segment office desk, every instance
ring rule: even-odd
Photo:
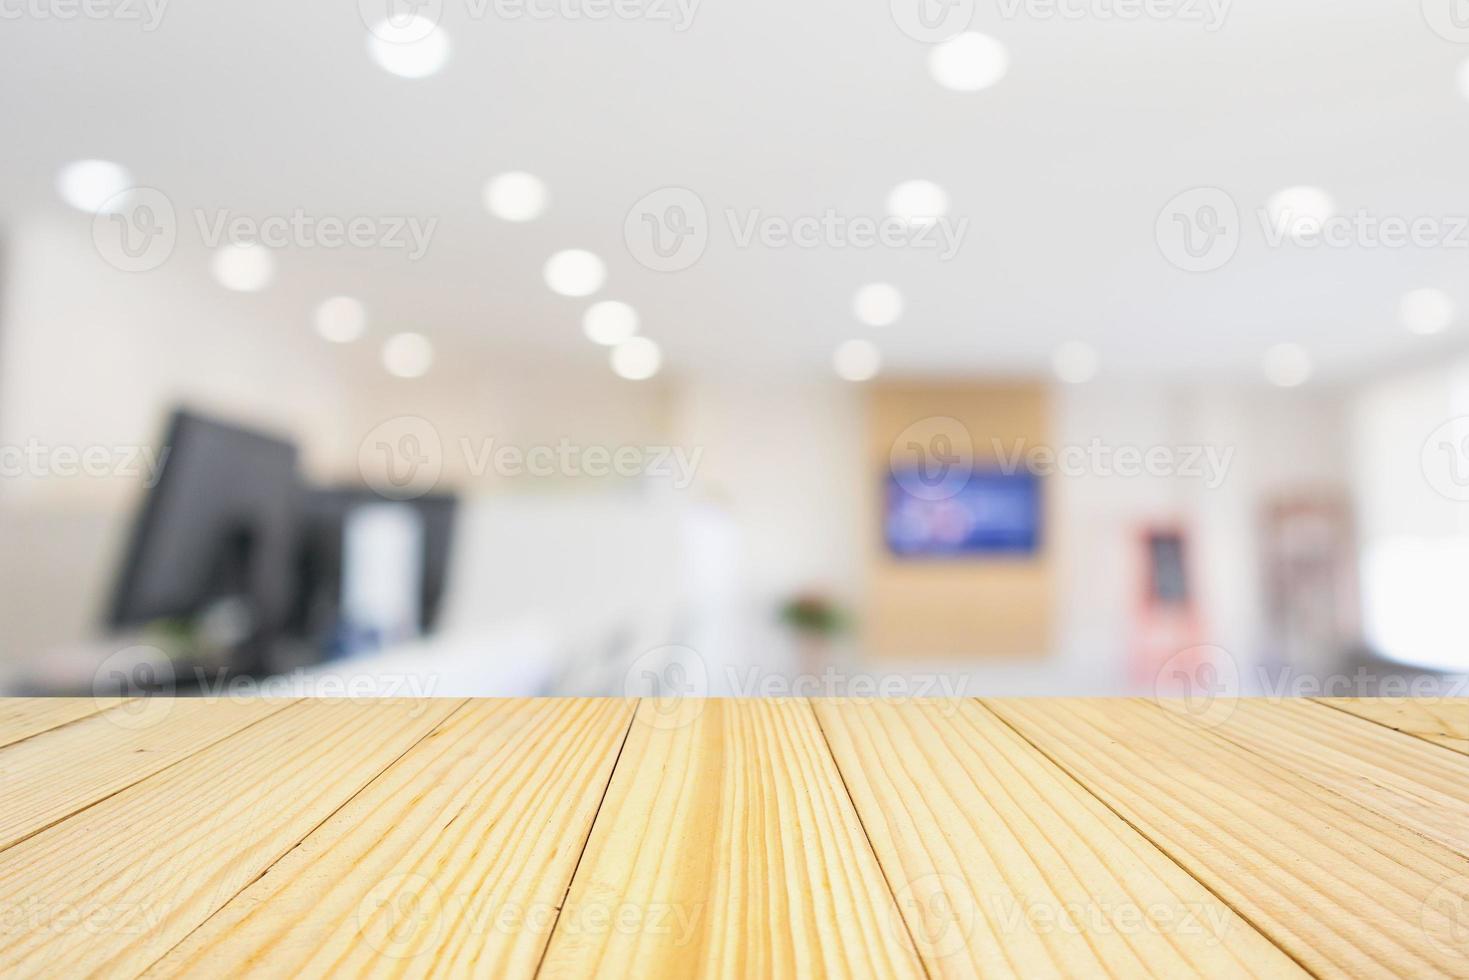
[[[502,976],[716,976],[1469,975],[1469,701],[1424,703],[1084,700],[819,701],[589,700],[0,702],[0,976],[477,974]]]

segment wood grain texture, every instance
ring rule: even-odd
[[[1274,701],[1243,699],[1232,703],[1233,711],[1209,727],[1219,736],[1295,771],[1307,779],[1469,857],[1469,757],[1447,752],[1426,742],[1308,700]]]
[[[545,956],[542,973],[546,977],[628,976],[637,978],[843,976],[868,977],[921,977],[921,965],[808,704],[801,700],[675,702],[643,700]]]
[[[1393,698],[1319,698],[1320,703],[1464,754],[1469,754],[1469,698],[1445,699]]]
[[[115,697],[100,698],[0,698],[0,748],[69,723],[115,706],[124,699]]]
[[[15,809],[47,822],[0,852],[0,976],[354,976],[635,977],[1300,976],[1469,976],[1469,858],[1458,850],[1465,756],[1323,704],[1073,700],[862,702],[595,700],[312,701],[261,707],[133,702],[63,721],[0,748],[0,823]],[[12,713],[12,720],[65,718],[45,706]]]
[[[248,885],[459,706],[458,701],[357,702],[338,700],[292,704],[246,729],[0,853],[0,976],[138,975]]]
[[[1469,967],[1469,952],[1459,947],[1464,928],[1443,913],[1469,880],[1469,863],[1459,854],[1322,787],[1291,770],[1145,701],[988,700],[984,703],[1309,970],[1321,976],[1463,976]]]
[[[635,703],[627,700],[473,700],[405,755],[155,966],[152,975],[300,977],[424,974],[518,978],[533,976],[627,731]]]
[[[233,700],[156,698],[131,701],[0,749],[0,798],[0,851],[49,826],[285,708],[288,700]]]
[[[818,702],[816,712],[931,977],[1001,976],[1306,976],[1298,965],[976,701],[921,701],[902,704]]]

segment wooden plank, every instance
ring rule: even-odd
[[[1469,881],[1469,864],[1462,856],[1314,783],[1294,772],[1150,703],[1073,699],[1059,700],[987,700],[983,702],[1314,974],[1366,976],[1463,976],[1469,969],[1469,953],[1458,947],[1455,929],[1443,927],[1438,901]]]
[[[158,976],[242,974],[287,977],[365,976],[407,970],[414,974],[533,976],[636,706],[631,700],[473,700],[404,756],[265,874],[193,933],[149,972]]]
[[[236,700],[158,698],[129,702],[0,749],[0,791],[5,803],[0,809],[0,851],[126,787],[136,783],[284,708],[289,701],[260,699]]]
[[[99,974],[134,975],[145,969],[262,873],[460,705],[461,701],[378,701],[327,700],[292,704],[248,728],[0,853],[0,975],[15,977]]]
[[[643,700],[547,951],[541,974],[548,977],[584,977],[607,973],[641,978],[708,976],[921,976],[921,966],[809,705],[802,700],[747,701]]]
[[[1409,736],[1308,700],[1271,701],[1244,699],[1232,702],[1232,710],[1216,724],[1205,724],[1231,742],[1276,761],[1318,785],[1346,797],[1402,825],[1469,856],[1469,759]]]
[[[75,697],[71,698],[0,698],[0,748],[115,706],[124,699],[116,697],[94,698]]]
[[[1465,754],[1469,754],[1469,698],[1423,699],[1390,697],[1386,698],[1318,698],[1321,703],[1396,730]]]
[[[1307,976],[1298,965],[1074,781],[975,701],[923,701],[903,703],[816,702],[816,713],[930,976]]]

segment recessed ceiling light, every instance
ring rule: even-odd
[[[858,321],[868,326],[881,327],[893,324],[901,317],[904,307],[903,294],[894,286],[887,283],[872,283],[863,286],[857,290],[853,302],[853,310]]]
[[[1320,188],[1303,185],[1285,188],[1273,195],[1267,202],[1267,212],[1271,222],[1277,233],[1297,239],[1320,231],[1322,225],[1336,213],[1336,205],[1330,195]]]
[[[126,199],[118,196],[133,186],[132,177],[124,167],[110,161],[90,159],[69,163],[59,171],[56,180],[57,191],[66,203],[85,212],[95,214],[104,209],[119,210]]]
[[[230,290],[242,292],[256,292],[265,288],[273,278],[276,262],[269,248],[258,243],[225,244],[217,249],[212,261],[212,273],[219,284]]]
[[[450,43],[447,35],[437,23],[421,15],[413,15],[406,18],[386,18],[370,29],[367,39],[368,52],[375,62],[386,71],[403,78],[422,78],[438,72],[447,62],[450,52]]]
[[[928,63],[930,74],[939,85],[955,91],[968,92],[978,91],[992,86],[1004,77],[1009,67],[1009,56],[1006,47],[993,37],[979,32],[966,32],[935,45],[930,52]]]
[[[1454,301],[1442,290],[1431,288],[1410,290],[1402,296],[1399,302],[1399,319],[1403,326],[1413,333],[1427,335],[1441,332],[1452,324],[1455,314]]]
[[[571,249],[557,252],[548,259],[543,270],[546,283],[555,292],[563,296],[576,297],[586,296],[598,291],[605,281],[606,271],[603,261],[593,253],[579,249]]]
[[[639,318],[635,309],[624,302],[609,300],[593,304],[584,314],[582,322],[584,333],[593,342],[604,345],[616,345],[635,335],[639,326]]]
[[[337,296],[323,301],[317,308],[315,315],[315,327],[320,336],[329,341],[337,343],[350,343],[360,338],[365,333],[367,316],[365,308],[361,302],[349,296]]]
[[[506,221],[521,222],[533,220],[542,214],[548,203],[548,190],[544,182],[531,174],[517,171],[504,173],[490,179],[484,187],[482,196],[485,206],[492,214]]]
[[[1263,363],[1264,374],[1271,383],[1281,387],[1296,387],[1306,382],[1313,374],[1313,365],[1310,355],[1301,345],[1294,343],[1281,343],[1273,346],[1266,351]]]
[[[947,213],[949,203],[947,193],[938,185],[926,180],[915,179],[900,183],[889,193],[886,204],[888,213],[915,225],[930,225]]]
[[[652,377],[659,371],[662,361],[661,349],[655,342],[647,338],[634,336],[618,344],[612,349],[610,357],[611,365],[615,373],[624,379],[633,380],[644,380]]]
[[[1077,341],[1070,341],[1059,346],[1053,354],[1052,362],[1055,373],[1064,382],[1071,384],[1080,384],[1091,380],[1098,373],[1100,357],[1095,348],[1088,344]]]
[[[881,366],[881,356],[879,350],[872,342],[861,339],[854,339],[845,342],[838,346],[833,357],[833,363],[836,373],[845,380],[856,382],[866,381],[876,376]]]
[[[428,339],[419,333],[405,332],[388,337],[382,348],[382,361],[387,371],[395,377],[406,378],[417,378],[425,375],[433,363],[434,353],[432,345]]]

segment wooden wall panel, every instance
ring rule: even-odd
[[[955,428],[951,422],[925,420],[955,420],[968,430],[976,466],[998,464],[997,443],[1001,453],[1050,444],[1047,386],[1039,383],[894,383],[873,384],[869,392],[864,482],[867,547],[867,604],[862,614],[865,645],[875,657],[913,659],[988,656],[1040,656],[1049,649],[1052,600],[1050,485],[1043,484],[1046,514],[1040,547],[1035,556],[1001,556],[955,559],[899,559],[888,552],[882,536],[883,487],[896,443],[901,457],[912,437],[924,441]]]

